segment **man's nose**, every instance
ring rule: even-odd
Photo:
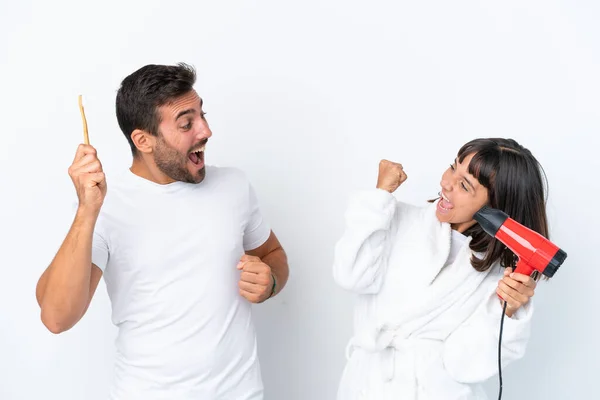
[[[197,137],[200,140],[207,139],[211,137],[212,136],[212,132],[210,128],[207,123],[204,122],[198,132]]]

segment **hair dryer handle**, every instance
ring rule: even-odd
[[[533,275],[531,274],[536,270],[532,266],[525,262],[520,259],[519,259],[517,263],[516,262],[516,267],[514,271],[513,272],[529,276]]]
[[[533,276],[532,275],[536,269],[532,267],[524,261],[520,259],[516,262],[516,266],[513,272],[529,276]],[[502,300],[504,300],[499,294],[498,297]]]

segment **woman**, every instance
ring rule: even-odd
[[[351,202],[346,214],[347,229],[336,246],[333,273],[338,285],[359,294],[355,309],[354,334],[347,348],[348,361],[338,391],[338,400],[372,399],[467,400],[488,398],[479,384],[498,373],[498,338],[504,298],[507,303],[502,340],[502,366],[523,357],[528,339],[533,308],[531,301],[537,282],[529,276],[512,273],[516,257],[503,244],[485,233],[472,217],[484,204],[500,209],[517,221],[543,235],[548,237],[543,171],[531,152],[511,139],[476,139],[464,145],[451,165],[442,175],[440,197],[429,205],[418,207],[397,201],[392,194],[406,179],[402,166],[385,160],[380,163],[377,188],[359,193]]]

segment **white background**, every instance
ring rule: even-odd
[[[237,166],[246,171],[258,191],[264,212],[290,255],[291,275],[288,287],[278,298],[255,308],[267,400],[333,400],[344,362],[344,348],[351,333],[352,296],[335,286],[331,277],[332,249],[342,229],[344,207],[351,191],[374,186],[380,157],[402,162],[410,178],[396,195],[415,204],[436,195],[441,174],[464,142],[476,137],[504,136],[515,138],[533,151],[545,168],[551,186],[548,208],[553,240],[570,254],[552,281],[538,285],[537,309],[530,346],[525,358],[505,371],[505,399],[595,399],[598,367],[598,282],[600,278],[598,196],[600,105],[600,4],[596,1],[355,1],[201,1],[175,2],[154,0],[109,2],[1,0],[0,7],[0,108],[1,112],[0,171],[0,400],[34,399],[104,400],[111,374],[114,329],[110,322],[110,307],[103,282],[86,316],[75,328],[56,337],[42,326],[34,294],[36,281],[53,256],[70,225],[70,206],[75,194],[66,171],[83,136],[76,96],[83,94],[91,141],[96,146],[110,181],[110,174],[130,166],[130,152],[114,115],[114,99],[120,80],[146,63],[191,62],[198,70],[197,90],[203,98],[214,135],[207,152],[208,163]],[[496,399],[496,378],[486,384],[492,397]]]

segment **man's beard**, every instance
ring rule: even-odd
[[[187,154],[183,155],[168,145],[164,140],[160,132],[158,135],[157,145],[154,151],[154,160],[160,171],[175,181],[180,181],[188,183],[199,183],[205,178],[205,167],[199,170],[196,174],[192,174],[187,167],[189,159]]]

